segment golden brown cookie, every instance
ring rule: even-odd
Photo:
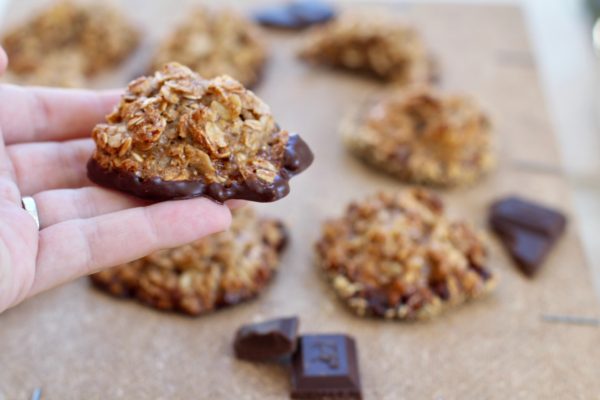
[[[138,260],[102,271],[91,276],[91,281],[98,288],[118,297],[132,297],[151,307],[162,310],[175,311],[191,315],[200,315],[224,307],[240,303],[259,295],[271,280],[278,269],[281,253],[286,244],[287,238],[283,225],[276,220],[258,218],[250,207],[234,210],[232,225],[228,231],[212,235],[187,245],[167,250],[160,251]]]
[[[83,85],[86,78],[115,67],[128,57],[139,44],[139,33],[119,11],[108,5],[96,3],[83,4],[66,0],[58,2],[22,25],[17,26],[3,37],[2,43],[10,60],[9,71],[16,75],[19,81],[24,83],[71,87]]]
[[[437,78],[436,66],[417,32],[411,28],[392,18],[376,14],[345,14],[321,26],[313,28],[300,52],[300,57],[309,62],[353,71],[368,74],[383,80],[400,84],[421,83],[428,82]]]
[[[307,145],[299,137],[279,128],[266,104],[235,80],[227,76],[220,76],[210,80],[204,79],[186,67],[176,63],[169,63],[152,76],[139,78],[130,83],[117,108],[106,119],[106,123],[95,126],[92,135],[97,147],[88,165],[88,175],[92,181],[104,186],[128,192],[139,197],[157,200],[163,200],[207,196],[221,202],[233,198],[265,202],[278,200],[288,194],[290,178],[306,169],[312,162],[313,156]]]
[[[476,103],[467,97],[442,95],[429,88],[415,87],[406,89],[401,89],[367,102],[360,108],[351,112],[342,122],[341,132],[348,147],[356,155],[371,165],[393,175],[402,180],[409,182],[448,186],[470,183],[489,171],[493,165],[491,126],[489,120]]]
[[[495,274],[489,269],[485,245],[479,234],[466,222],[448,220],[445,216],[441,199],[432,193],[423,189],[408,189],[397,193],[380,193],[350,204],[341,218],[329,220],[324,224],[321,237],[316,245],[318,262],[339,297],[358,315],[382,317],[390,319],[422,319],[435,316],[445,309],[479,297],[492,290],[496,282]]]
[[[211,11],[201,8],[190,14],[184,22],[169,36],[163,41],[153,59],[151,67],[152,72],[166,63],[174,61],[186,65],[203,77],[209,79],[225,74],[229,75],[248,87],[254,86],[260,78],[267,58],[267,51],[266,46],[256,26],[249,20],[232,10]]]

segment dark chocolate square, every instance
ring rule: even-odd
[[[316,0],[298,0],[290,3],[266,7],[258,11],[254,15],[254,19],[262,25],[286,29],[302,29],[314,24],[318,24],[323,23],[331,19],[335,16],[335,11],[329,4]]]
[[[253,361],[275,361],[291,355],[295,351],[297,343],[297,334],[299,322],[297,317],[289,317],[270,320],[260,323],[244,325],[238,329],[234,342],[234,349],[235,353],[238,358]]]
[[[294,355],[292,363],[291,392],[292,398],[299,399],[309,399],[333,397],[337,399],[361,399],[361,388],[356,346],[354,339],[348,336],[339,334],[323,335],[304,335],[300,337],[297,351]]]

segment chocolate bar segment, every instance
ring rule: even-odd
[[[535,275],[545,260],[557,241],[565,231],[567,220],[565,216],[560,212],[517,197],[508,197],[494,203],[490,209],[490,225],[500,238],[519,268],[529,277]]]
[[[331,6],[318,0],[298,0],[288,4],[272,6],[262,9],[255,13],[254,19],[262,25],[285,29],[302,29],[314,24],[323,23],[335,17],[335,11]]]
[[[348,336],[339,334],[324,334],[322,335],[304,335],[300,337],[297,351],[294,355],[292,363],[291,392],[291,397],[295,399],[323,399],[327,398],[344,399],[362,399],[356,345],[354,339]]]
[[[515,225],[527,230],[531,230],[548,237],[558,237],[564,232],[566,225],[566,217],[560,212],[528,201],[515,197],[509,197],[496,202],[492,205],[491,214],[492,222],[496,221],[503,222]]]
[[[238,329],[234,343],[234,350],[237,357],[245,360],[262,362],[265,361],[273,361],[290,355],[296,350],[297,334],[299,322],[297,317],[286,317],[267,321],[260,323],[244,325]]]

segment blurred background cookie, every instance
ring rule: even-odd
[[[486,247],[479,234],[467,223],[460,220],[452,221],[445,218],[442,200],[434,194],[423,189],[409,189],[395,193],[379,193],[362,200],[351,203],[342,217],[325,222],[322,229],[322,235],[316,245],[318,262],[338,296],[358,315],[382,317],[393,319],[420,319],[435,316],[448,307],[457,305],[478,297],[492,290],[496,282],[495,274],[489,268]]]
[[[5,34],[2,40],[2,45],[6,51],[10,60],[9,71],[17,82],[30,84],[71,87],[82,86],[88,78],[115,67],[125,60],[139,45],[139,33],[123,14],[111,6],[98,3],[83,3],[66,0],[55,3],[23,24],[16,26]]]
[[[252,86],[256,84],[261,76],[267,57],[267,50],[266,45],[254,23],[235,11],[227,9],[213,11],[204,8],[200,8],[190,14],[160,45],[152,61],[150,70],[156,70],[166,63],[174,61],[186,65],[203,77],[209,79],[224,74],[231,76],[246,86]]]
[[[395,19],[378,14],[343,14],[322,26],[315,27],[310,33],[299,54],[301,58],[312,63],[349,70],[366,74],[376,77],[382,80],[402,84],[428,82],[437,78],[437,69],[418,32]]]
[[[233,211],[233,224],[228,231],[212,235],[187,245],[157,252],[138,260],[102,271],[91,276],[91,282],[98,288],[118,297],[132,297],[151,307],[163,310],[176,311],[191,315],[199,315],[220,308],[240,303],[259,295],[271,280],[278,268],[281,253],[286,245],[287,237],[282,223],[276,220],[259,218],[249,206]]]
[[[341,124],[341,133],[349,149],[356,155],[371,165],[404,181],[444,186],[458,185],[472,182],[491,169],[493,165],[491,126],[487,117],[473,100],[467,97],[458,95],[443,95],[427,87],[413,87],[406,89],[399,89],[378,98],[371,99],[358,109],[351,111]]]

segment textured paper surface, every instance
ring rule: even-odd
[[[268,36],[273,56],[257,93],[270,104],[281,126],[300,133],[313,146],[317,161],[311,169],[293,181],[291,195],[278,203],[259,206],[262,212],[284,218],[291,230],[291,245],[283,259],[281,273],[262,297],[253,302],[196,319],[156,312],[131,301],[119,301],[91,289],[84,279],[39,296],[0,316],[0,399],[28,399],[36,386],[43,389],[45,399],[287,399],[289,382],[283,368],[239,362],[232,357],[231,342],[235,329],[243,322],[290,314],[301,316],[300,332],[347,332],[357,339],[365,399],[597,399],[600,395],[600,328],[543,323],[541,313],[598,316],[598,303],[591,285],[591,279],[573,223],[537,278],[529,281],[517,272],[496,240],[491,238],[491,262],[502,278],[497,291],[488,298],[466,305],[430,322],[409,324],[355,318],[335,299],[314,265],[312,247],[324,218],[339,215],[348,201],[380,189],[399,189],[403,185],[368,168],[345,152],[336,129],[343,111],[384,86],[354,75],[310,68],[293,57],[302,35],[270,32]],[[467,217],[484,227],[487,204],[501,195],[517,193],[569,211],[569,194],[560,170],[557,150],[520,11],[512,7],[440,5],[389,6],[418,26],[441,61],[444,89],[464,91],[477,97],[494,118],[500,160],[498,170],[473,188],[449,191],[444,194],[452,216]],[[156,29],[150,37],[156,38],[185,12],[185,8],[170,11],[176,2],[127,1],[124,5],[136,10],[135,19],[154,18]],[[120,80],[136,69],[132,62]],[[14,13],[23,13],[20,2]],[[161,15],[170,15],[163,24]]]

